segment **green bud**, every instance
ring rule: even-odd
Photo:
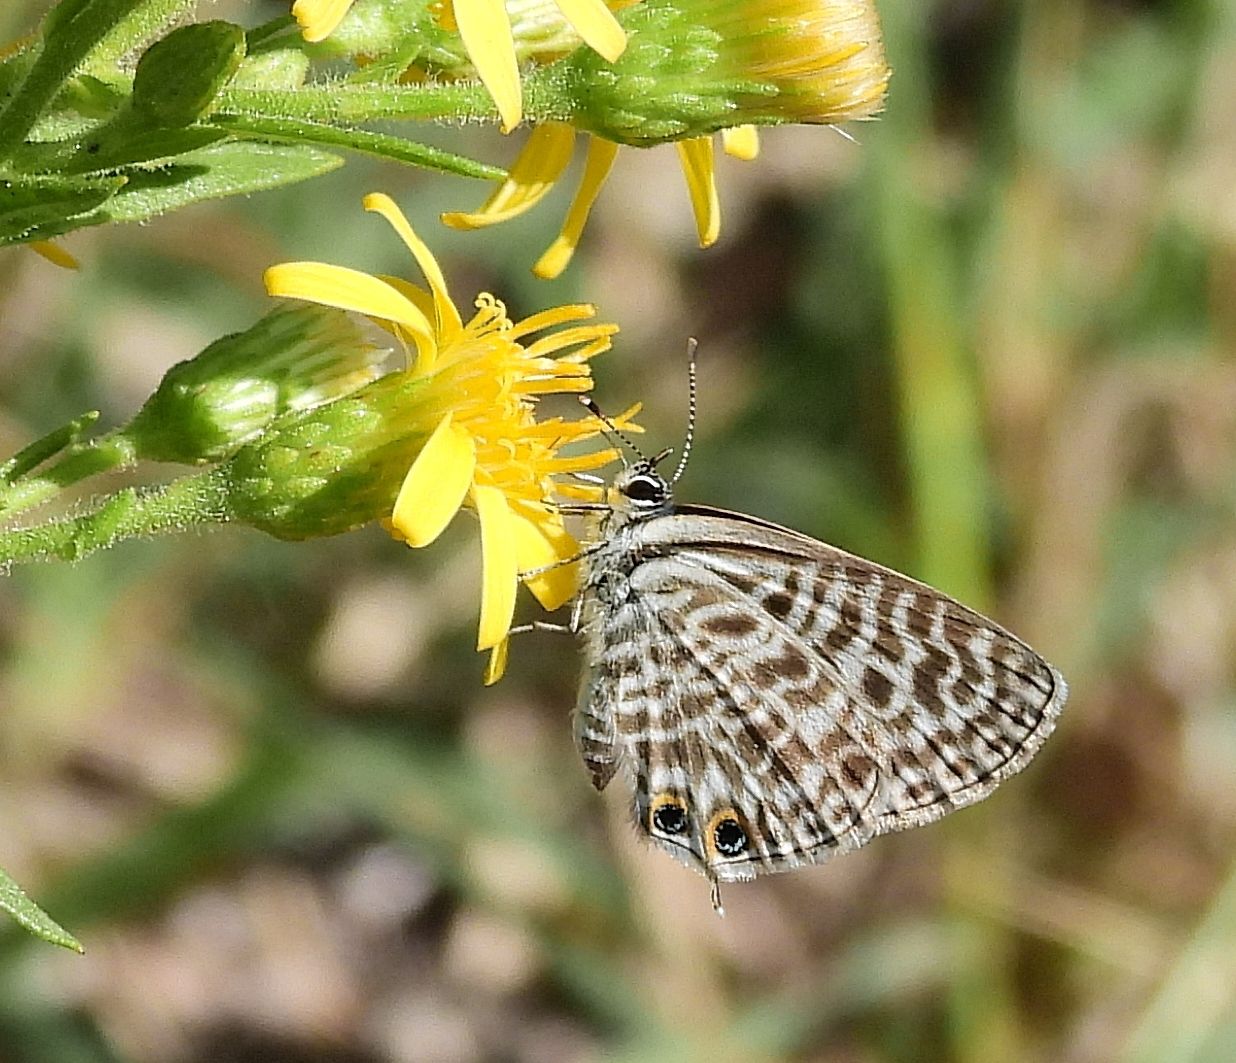
[[[882,104],[888,76],[878,22],[872,0],[646,0],[619,15],[628,36],[628,48],[613,65],[585,47],[545,70],[545,84],[570,96],[573,124],[614,142],[642,146],[700,136],[741,125],[795,122],[831,124],[873,115]]]
[[[312,46],[315,54],[344,57],[363,56],[372,61],[390,55],[401,55],[412,61],[425,47],[444,42],[450,36],[439,27],[431,10],[434,0],[371,0],[367,3],[354,5],[328,38]]]
[[[242,448],[218,470],[226,485],[229,519],[253,526],[281,539],[301,539],[337,534],[389,516],[396,497],[410,466],[429,435],[432,425],[419,425],[408,415],[427,379],[393,371],[346,398],[311,411],[283,418],[257,441]]]
[[[247,56],[229,85],[230,88],[281,90],[296,89],[305,83],[310,67],[310,61],[298,44],[293,47],[276,48]]]
[[[246,331],[221,338],[192,359],[172,367],[140,412],[121,433],[132,442],[136,457],[149,460],[194,463],[218,462],[261,433],[280,417],[326,404],[373,381],[388,352],[368,341],[353,318],[340,311],[309,305],[276,309]]]
[[[152,45],[138,61],[133,82],[132,107],[135,116],[158,126],[173,128],[188,125],[209,112],[218,96],[236,72],[245,56],[245,37],[242,28],[223,21],[212,21],[184,26],[174,30]]]

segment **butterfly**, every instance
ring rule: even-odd
[[[642,835],[711,881],[714,907],[721,913],[719,884],[818,863],[886,833],[928,823],[983,798],[1032,759],[1052,730],[1068,695],[1062,674],[1013,634],[938,590],[827,544],[752,516],[674,501],[673,486],[685,466],[694,420],[694,385],[692,415],[681,462],[670,479],[656,469],[669,452],[628,463],[609,485],[606,504],[592,515],[571,626],[583,643],[584,671],[574,722],[575,742],[595,789],[603,790],[624,767],[634,780],[634,818]]]

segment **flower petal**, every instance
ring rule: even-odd
[[[538,515],[533,507],[517,504],[511,507],[511,512],[518,568],[521,573],[545,570],[523,581],[545,610],[552,612],[574,597],[578,589],[578,563],[563,564],[579,554],[579,543],[562,527],[560,519],[555,519],[544,509]]]
[[[441,215],[442,223],[457,229],[477,229],[509,220],[532,208],[549,192],[572,158],[575,135],[574,127],[566,123],[548,122],[534,128],[505,180],[476,212],[448,212]]]
[[[429,283],[433,295],[437,319],[437,335],[440,340],[449,342],[462,328],[461,318],[449,295],[445,279],[435,257],[424,242],[418,237],[402,212],[390,197],[382,193],[372,193],[363,198],[362,204],[366,210],[378,213],[388,221],[409,248]]]
[[[627,43],[626,32],[602,0],[554,0],[563,15],[587,45],[611,63],[617,60],[625,50]]]
[[[432,340],[432,329],[426,316],[412,301],[383,280],[357,270],[325,263],[307,261],[282,263],[269,267],[263,275],[268,294],[278,297],[293,298],[353,311],[399,324]]]
[[[402,278],[385,274],[375,274],[379,279],[388,284],[398,292],[403,295],[425,315],[427,322],[431,315],[435,315],[435,304],[432,294],[424,288]]]
[[[452,424],[449,413],[439,424],[424,445],[405,477],[392,510],[391,523],[410,546],[421,547],[435,540],[459,509],[468,491],[476,465],[476,446],[471,434]]]
[[[509,20],[503,0],[452,0],[452,8],[465,48],[477,71],[479,77],[492,96],[500,114],[502,131],[507,134],[522,120],[522,90]]]
[[[53,264],[63,268],[76,270],[80,268],[78,260],[69,252],[60,245],[52,241],[46,240],[30,241],[28,247],[34,252]]]
[[[497,683],[505,673],[508,661],[509,651],[509,637],[504,639],[492,649],[485,668],[483,682],[487,686]]]
[[[720,228],[720,206],[716,188],[713,143],[711,137],[701,137],[676,142],[695,217],[700,248],[710,247],[718,239]]]
[[[618,150],[617,144],[599,137],[592,137],[589,144],[584,172],[579,189],[570,207],[560,234],[533,267],[534,274],[543,279],[553,279],[560,275],[572,258],[590,213],[611,169]]]
[[[514,530],[510,508],[502,491],[497,487],[473,484],[472,499],[480,520],[482,553],[482,598],[477,647],[478,651],[491,649],[504,640],[509,632],[514,612],[518,572]]]
[[[308,42],[315,43],[325,39],[337,26],[352,5],[353,0],[296,0],[292,7],[292,14],[302,28],[302,36]]]
[[[760,147],[758,128],[753,125],[743,125],[721,130],[723,148],[726,154],[743,161],[752,161],[758,156]]]

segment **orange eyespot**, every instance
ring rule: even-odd
[[[649,819],[651,829],[660,834],[675,836],[684,833],[688,827],[689,819],[685,802],[675,795],[663,794],[656,797],[650,806]]]
[[[704,836],[704,841],[710,860],[736,857],[746,852],[749,846],[749,836],[740,818],[733,808],[725,808],[716,812],[711,818]]]

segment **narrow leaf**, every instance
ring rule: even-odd
[[[197,202],[260,191],[305,180],[338,168],[344,161],[337,156],[302,146],[264,144],[240,141],[222,143],[180,156],[173,164],[158,169],[130,171],[124,188],[94,211],[77,218],[73,226],[142,221]],[[40,227],[27,233],[27,239],[41,238],[47,234]]]
[[[5,911],[23,927],[35,936],[45,941],[81,953],[85,952],[82,945],[33,902],[7,873],[0,869],[0,910]]]
[[[11,484],[69,446],[79,441],[83,435],[98,419],[100,411],[90,411],[26,446],[11,458],[0,464],[0,483]]]
[[[44,21],[42,46],[28,73],[0,113],[0,158],[6,158],[26,137],[66,80],[82,67],[93,50],[106,39],[123,40],[128,47],[191,4],[194,0],[61,0]]]
[[[91,222],[81,220],[89,213],[108,201],[126,183],[123,177],[84,179],[27,176],[7,178],[0,183],[0,245],[33,239],[36,232],[40,238],[58,235]]]

